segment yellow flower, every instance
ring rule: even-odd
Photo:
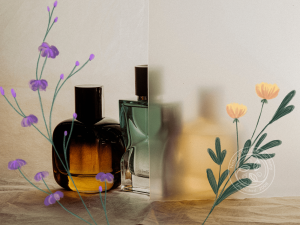
[[[266,100],[272,99],[276,97],[277,97],[279,90],[280,90],[276,84],[270,84],[262,82],[262,83],[256,85],[256,92],[259,97],[263,99],[268,99]]]
[[[228,114],[231,118],[236,119],[241,117],[245,115],[247,111],[247,107],[241,104],[235,103],[231,103],[226,106],[226,109]]]

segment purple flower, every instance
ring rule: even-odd
[[[55,24],[57,22],[58,18],[57,16],[54,20]]]
[[[94,57],[94,54],[91,54],[89,58],[90,61],[94,59],[95,55]]]
[[[67,136],[67,131],[64,131],[64,135]]]
[[[15,159],[17,160],[11,161],[8,163],[8,169],[11,170],[15,170],[19,168],[17,167],[21,167],[27,164],[24,160],[20,159]]]
[[[75,112],[73,115],[74,119],[78,118],[77,117],[77,114]]]
[[[4,91],[2,87],[0,87],[0,91],[3,96],[5,95]]]
[[[51,7],[47,6],[47,11],[50,12],[50,8]]]
[[[47,171],[41,171],[43,172],[38,172],[34,177],[35,180],[38,181],[42,180],[42,179],[47,177],[49,174]]]
[[[78,66],[79,66],[79,61],[76,61],[75,65]]]
[[[60,79],[64,79],[64,74],[61,74],[60,77]]]
[[[99,192],[103,192],[101,191],[103,190],[101,186],[99,186]]]
[[[44,57],[52,58],[54,59],[58,54],[59,56],[59,52],[58,49],[54,46],[50,46],[47,44],[49,43],[43,42],[41,46],[38,47],[38,50],[41,51],[41,56]]]
[[[16,94],[14,90],[15,89],[11,89],[11,93],[14,98],[16,98]]]
[[[101,172],[96,175],[96,180],[100,180],[102,182],[107,181],[109,183],[113,183],[114,176],[110,173],[105,173]]]
[[[29,83],[29,87],[34,91],[39,90],[37,89],[44,91],[46,91],[46,89],[48,85],[47,81],[43,79],[41,80],[30,80]]]
[[[60,191],[56,191],[56,192],[52,194],[47,196],[44,201],[44,204],[47,206],[51,204],[53,204],[57,201],[61,199],[59,198],[61,198],[65,195]]]
[[[35,116],[31,114],[30,115],[24,118],[23,118],[21,123],[22,127],[26,127],[29,126],[30,128],[31,124],[36,123],[38,122],[38,118]]]
[[[57,5],[57,1],[54,2],[54,7],[58,6]]]

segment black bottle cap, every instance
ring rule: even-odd
[[[102,93],[103,87],[99,85],[79,85],[75,86],[75,111],[77,115],[77,120],[83,123],[90,125],[94,124],[102,119]]]
[[[135,67],[135,94],[138,96],[144,96],[148,97],[148,65],[141,65]]]

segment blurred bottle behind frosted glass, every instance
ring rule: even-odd
[[[127,100],[119,100],[119,112],[120,124],[126,150],[121,160],[121,189],[124,191],[130,191],[144,193],[150,193],[149,185],[150,161],[148,143],[148,84],[147,80],[148,76],[148,66],[145,65],[135,67],[135,84],[136,89],[135,93],[138,97],[137,101]]]

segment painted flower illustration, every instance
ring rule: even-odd
[[[47,81],[43,79],[39,80],[30,80],[29,83],[29,87],[34,91],[39,90],[37,89],[44,91],[46,91],[46,89],[48,85]]]
[[[241,104],[235,103],[231,103],[226,106],[226,109],[228,114],[231,118],[236,119],[241,117],[245,115],[247,111],[247,107]]]
[[[270,84],[262,82],[263,83],[258,84],[255,86],[257,95],[261,98],[264,99],[268,100],[277,97],[278,94],[280,89],[278,87],[276,84]]]
[[[65,195],[60,191],[56,191],[56,192],[52,194],[47,196],[44,201],[44,204],[47,206],[51,204],[54,204],[55,202],[60,200],[60,198],[61,198]]]
[[[38,118],[32,114],[30,114],[30,115],[24,118],[23,118],[21,123],[22,127],[27,127],[29,126],[30,128],[31,124],[36,123],[38,122]]]
[[[19,168],[27,164],[26,161],[25,161],[21,159],[17,159],[13,161],[10,161],[8,164],[8,169],[11,170],[17,170],[18,168],[19,166]]]
[[[113,183],[114,176],[110,173],[105,173],[101,172],[96,175],[96,179],[102,181],[100,182],[104,182],[105,181],[109,183]]]
[[[43,42],[41,46],[38,47],[38,50],[41,51],[41,56],[44,57],[52,58],[54,59],[58,54],[59,56],[59,52],[58,50],[54,45],[50,46],[47,44],[49,43]]]
[[[46,171],[41,171],[43,172],[38,172],[34,177],[34,178],[36,181],[40,181],[44,178],[45,178],[50,174]]]

